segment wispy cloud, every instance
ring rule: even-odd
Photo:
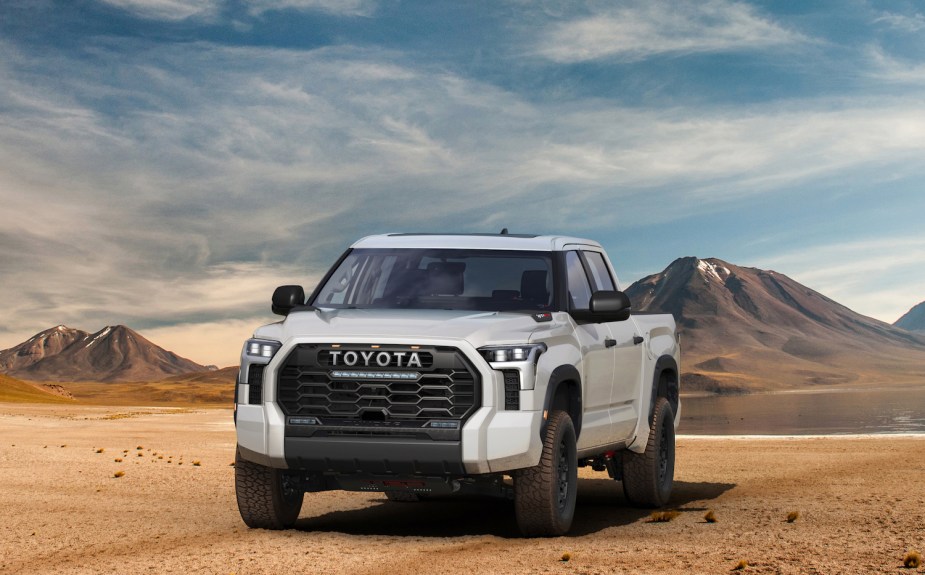
[[[342,16],[372,16],[378,4],[378,0],[245,0],[248,10],[253,14],[259,14],[270,11],[291,10],[306,11],[319,11]]]
[[[190,18],[210,18],[217,14],[223,0],[97,0],[104,3],[124,10],[140,18],[171,21],[178,21]]]
[[[916,13],[909,15],[889,12],[885,12],[874,19],[874,23],[884,25],[892,29],[913,34],[920,32],[925,29],[925,18],[922,14]]]
[[[138,18],[174,22],[191,19],[200,20],[214,20],[224,12],[232,9],[237,4],[228,0],[95,0],[123,10]],[[250,16],[258,16],[268,12],[281,11],[315,11],[345,17],[370,16],[374,14],[378,4],[378,0],[243,0],[243,5]],[[247,23],[238,21],[237,25],[247,27]]]
[[[676,55],[699,53],[745,51],[792,44],[807,41],[802,34],[786,29],[747,4],[725,0],[711,0],[703,2],[688,2],[646,1],[606,5],[589,16],[568,20],[554,24],[539,38],[536,49],[539,54],[557,63],[570,63],[604,59],[632,62],[663,54]]]
[[[866,53],[871,66],[867,69],[866,75],[876,82],[892,84],[903,84],[913,86],[920,86],[925,83],[925,64],[917,60],[903,60],[890,54],[880,46],[872,45],[867,48]]]

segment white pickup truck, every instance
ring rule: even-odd
[[[590,467],[620,481],[629,504],[655,508],[667,503],[673,486],[675,431],[679,421],[679,344],[672,315],[634,314],[603,249],[597,242],[570,237],[499,234],[392,234],[367,237],[350,246],[307,299],[301,286],[282,286],[273,293],[272,310],[286,319],[260,327],[244,345],[235,397],[237,503],[244,522],[252,528],[283,529],[295,524],[306,492],[333,490],[381,492],[391,501],[415,501],[459,492],[512,497],[519,528],[525,536],[557,536],[569,531],[575,511],[578,467]]]

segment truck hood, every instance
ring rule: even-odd
[[[492,312],[477,312],[461,310],[357,309],[320,309],[316,311],[302,311],[291,313],[284,321],[260,327],[255,333],[255,337],[274,339],[283,342],[294,337],[309,337],[335,341],[346,338],[366,338],[373,342],[382,337],[405,338],[412,342],[417,338],[442,338],[466,340],[475,347],[491,344],[506,344],[529,343],[534,332],[541,326],[546,330],[557,322],[538,324],[528,313]]]

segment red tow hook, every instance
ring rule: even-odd
[[[618,465],[616,461],[615,462],[616,451],[608,451],[603,454],[605,466],[609,476],[613,479],[622,480],[622,465]]]

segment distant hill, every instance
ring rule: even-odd
[[[705,259],[686,257],[674,261],[664,271],[639,280],[626,290],[635,310],[673,313],[681,332],[683,379],[688,390],[739,391],[801,387],[820,384],[875,383],[922,381],[925,362],[925,335],[920,336],[857,313],[784,275],[773,271],[737,266],[715,258]]]
[[[174,375],[208,371],[208,368],[160,347],[123,325],[109,326],[93,334],[59,325],[41,332],[17,346],[0,352],[0,372],[22,379],[42,381],[95,381],[104,382],[161,380]]]
[[[59,386],[47,386],[25,382],[16,379],[5,375],[0,375],[0,402],[33,403],[73,403],[73,397]]]
[[[232,388],[237,380],[239,370],[239,366],[232,366],[223,368],[197,372],[180,374],[166,378],[162,381],[169,382],[192,383],[225,384]]]
[[[911,331],[925,332],[925,302],[922,302],[912,308],[898,320],[893,325],[897,327]]]

